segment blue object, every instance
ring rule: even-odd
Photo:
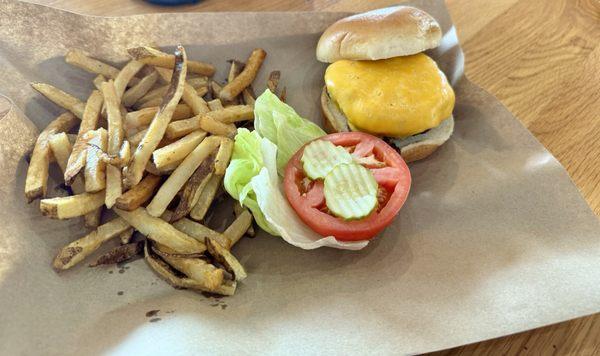
[[[201,0],[146,0],[147,2],[159,5],[170,6],[198,3]]]

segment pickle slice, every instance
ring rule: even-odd
[[[351,163],[353,160],[352,156],[342,147],[335,145],[329,141],[321,140],[316,140],[305,146],[301,160],[305,174],[310,178],[313,179],[325,178],[330,171],[337,165],[345,163]]]
[[[359,219],[369,215],[377,207],[377,197],[378,185],[370,170],[358,164],[353,163],[347,164],[343,163],[334,167],[324,180],[324,194],[326,204],[332,214],[347,220]]]

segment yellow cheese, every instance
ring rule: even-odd
[[[329,95],[345,115],[351,125],[361,131],[377,135],[395,137],[407,137],[437,126],[452,114],[455,98],[454,93],[445,76],[431,58],[421,53],[410,56],[406,56],[374,61],[363,61],[341,60],[330,65],[325,72],[325,81]]]

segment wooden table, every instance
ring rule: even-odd
[[[466,73],[469,78],[498,97],[558,159],[566,168],[592,209],[600,216],[600,0],[446,0],[466,56]],[[205,11],[316,10],[327,11],[361,11],[397,4],[398,0],[207,0],[199,4],[176,7],[157,7],[138,0],[34,0],[40,3],[80,13],[99,15],[125,15],[154,12]],[[600,314],[551,326],[441,352],[442,355],[476,354],[541,354],[572,354],[583,355],[600,354]]]

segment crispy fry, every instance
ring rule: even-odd
[[[177,193],[194,172],[207,157],[216,149],[220,142],[220,138],[212,136],[203,140],[183,161],[160,188],[150,203],[147,207],[148,213],[153,216],[157,217],[161,216]]]
[[[255,96],[251,85],[247,88],[243,90],[245,91],[242,92],[243,99],[245,104],[247,105],[254,106],[255,100]]]
[[[210,206],[221,184],[222,176],[216,175],[216,174],[211,177],[211,179],[204,188],[201,193],[196,204],[195,204],[190,213],[191,218],[197,221],[201,221],[204,217]]]
[[[232,124],[228,124],[220,122],[209,116],[205,115],[206,116],[198,116],[170,123],[166,129],[165,136],[170,139],[176,139],[184,136],[192,132],[200,129],[215,135],[219,135],[229,137],[233,136],[238,129]]]
[[[162,139],[166,129],[170,122],[174,111],[182,95],[187,71],[185,51],[183,47],[179,46],[176,51],[176,64],[174,68],[173,80],[160,108],[150,125],[146,134],[137,147],[129,166],[125,170],[125,182],[127,187],[131,187],[137,184],[141,180],[143,172],[152,154]]]
[[[231,138],[222,137],[219,149],[215,158],[214,171],[215,175],[224,175],[226,169],[229,164],[232,153],[233,152],[234,142]]]
[[[97,90],[101,90],[101,87],[102,83],[106,81],[106,78],[101,74],[100,74],[94,78],[93,83]]]
[[[269,75],[267,82],[267,86],[270,91],[277,95],[277,89],[279,82],[281,74],[280,71],[276,70],[277,71],[272,71]]]
[[[84,193],[71,196],[46,199],[40,200],[40,207],[42,214],[54,219],[66,219],[84,215],[93,211],[100,207],[104,204],[105,192],[103,191],[96,193]]]
[[[119,240],[120,240],[122,245],[130,243],[131,240],[135,231],[133,228],[130,228],[119,234]]]
[[[235,216],[237,217],[247,210],[247,209],[240,204],[239,203],[235,203],[233,207]],[[253,224],[252,223],[246,232],[247,235],[253,237],[255,236],[255,232]],[[224,244],[221,245],[225,246]]]
[[[113,79],[117,77],[119,70],[116,68],[110,65],[95,59],[90,58],[89,56],[82,51],[77,49],[70,49],[65,56],[65,61],[70,64],[78,67],[91,73],[98,74],[103,76],[107,78]]]
[[[36,141],[31,158],[27,173],[25,185],[25,196],[29,202],[46,195],[47,189],[48,171],[50,160],[50,149],[48,141],[49,136],[58,133],[67,131],[76,125],[79,120],[71,113],[64,113],[53,121],[41,132]]]
[[[196,203],[199,197],[201,192],[210,179],[214,170],[214,161],[215,155],[211,153],[200,165],[184,185],[181,191],[179,202],[173,213],[170,221],[173,222],[185,217],[191,210]]]
[[[84,172],[85,180],[85,192],[97,192],[106,188],[106,165],[101,158],[102,155],[107,148],[107,137],[108,135],[106,129],[101,128],[94,131],[88,132],[84,138],[88,141],[85,168]]]
[[[142,68],[144,64],[140,62],[135,60],[131,60],[123,67],[117,76],[114,80],[114,84],[116,95],[119,105],[121,104],[121,100],[126,88],[130,82],[135,76]]]
[[[124,123],[126,130],[145,126],[150,124],[152,120],[158,111],[160,107],[151,107],[127,113],[125,117]],[[188,105],[184,104],[177,105],[173,114],[172,121],[180,120],[189,118],[193,116],[191,109]]]
[[[171,122],[167,127],[165,133],[165,137],[172,139],[176,139],[187,135],[194,131],[201,129],[199,123],[199,118],[197,116],[187,119],[179,120],[175,122]]]
[[[196,89],[195,90],[196,94],[200,97],[201,97],[205,96],[208,92],[208,88],[206,87],[200,87]]]
[[[210,291],[214,291],[218,286],[222,284],[224,277],[224,271],[201,259],[197,258],[189,258],[173,257],[164,253],[161,257],[174,268],[199,283],[205,288]],[[155,249],[156,253],[161,250]]]
[[[176,64],[176,59],[174,55],[165,53],[151,47],[145,46],[147,47],[128,48],[128,52],[131,57],[144,63],[160,67],[172,69]],[[188,69],[190,73],[196,73],[205,76],[212,76],[216,69],[210,64],[198,61],[188,60]]]
[[[207,237],[206,242],[207,250],[212,257],[224,267],[226,271],[230,272],[234,277],[236,281],[240,281],[246,278],[247,274],[245,270],[235,256],[229,252],[228,248],[224,247],[215,240]]]
[[[219,98],[211,100],[207,103],[210,110],[212,111],[219,110],[224,108]]]
[[[266,56],[266,52],[262,49],[253,50],[246,63],[244,70],[231,82],[226,85],[221,91],[219,95],[220,100],[231,101],[247,87],[253,82]]]
[[[168,89],[169,85],[168,84],[159,87],[150,91],[136,102],[136,105],[144,104],[146,102],[150,100],[156,99],[160,99],[164,96]],[[207,77],[198,77],[194,78],[189,78],[186,82],[196,89],[199,89],[207,86],[208,81]],[[170,80],[172,75],[171,71],[167,71],[167,74],[160,70],[164,68],[156,68],[156,72],[158,73],[160,77],[164,79],[162,76],[164,74],[166,79],[168,77],[167,84]]]
[[[184,254],[201,253],[206,250],[205,244],[197,240],[176,229],[171,225],[163,220],[149,215],[143,207],[130,212],[116,208],[112,208],[116,213],[130,224],[137,230],[151,239],[174,250],[178,253]]]
[[[142,78],[139,83],[133,86],[124,93],[122,99],[122,104],[127,107],[131,107],[140,99],[147,94],[150,89],[154,86],[158,79],[158,72],[154,71]]]
[[[76,116],[81,119],[85,108],[85,103],[76,98],[69,94],[49,84],[41,83],[32,83],[31,86],[37,91],[43,95],[48,99],[53,102],[57,105],[63,108],[72,112]]]
[[[254,120],[254,110],[252,106],[248,105],[234,105],[222,109],[209,112],[205,116],[211,117],[211,118],[223,123],[234,123],[239,121],[250,120]]]
[[[183,97],[182,98],[184,102],[190,106],[195,115],[199,115],[207,113],[209,110],[207,104],[201,96],[196,91],[190,84],[186,83],[184,87]]]
[[[149,247],[150,243],[147,241],[144,248],[144,253],[145,259],[150,267],[169,284],[176,288],[183,288],[204,291],[224,295],[233,295],[236,288],[236,281],[223,280],[222,284],[213,290],[208,290],[202,283],[186,277],[180,277],[175,274],[170,266],[154,253],[151,247]]]
[[[119,109],[119,99],[113,81],[111,80],[102,84],[102,92],[104,97],[108,119],[108,136],[107,153],[111,156],[117,156],[122,144],[124,133],[122,118]],[[116,200],[122,193],[122,189],[121,168],[111,165],[106,165],[106,198],[105,205],[110,209],[114,204]]]
[[[95,267],[101,265],[107,265],[120,263],[128,260],[142,253],[144,245],[144,241],[139,241],[137,242],[129,243],[118,246],[112,249],[106,253],[102,255],[95,261],[88,265],[91,267]]]
[[[172,224],[177,229],[187,234],[192,237],[202,241],[209,237],[214,239],[222,245],[227,247],[229,244],[229,240],[224,235],[205,226],[199,223],[186,218],[182,218]]]
[[[213,98],[219,98],[221,90],[222,90],[222,86],[215,81],[213,80],[211,80],[209,84],[210,91]],[[225,104],[225,102],[222,103]]]
[[[193,151],[206,136],[205,132],[197,130],[176,141],[153,152],[153,161],[158,169],[162,169],[166,166],[176,163],[182,162],[189,153]]]
[[[147,174],[138,184],[117,198],[115,206],[120,209],[128,211],[132,211],[138,208],[152,197],[152,195],[160,183],[161,179],[160,177],[152,174]]]
[[[241,239],[241,238],[246,232],[252,224],[252,214],[248,210],[244,210],[234,221],[222,234],[231,242],[228,248],[230,248]]]
[[[199,128],[203,130],[212,134],[217,135],[228,137],[234,136],[237,131],[237,129],[234,124],[231,124],[220,122],[209,116],[203,116],[199,118],[198,123]]]
[[[101,92],[95,89],[91,94],[86,104],[77,137],[70,156],[68,159],[67,167],[64,171],[64,179],[66,184],[70,185],[75,177],[81,170],[84,166],[86,161],[87,147],[87,141],[83,139],[86,133],[96,128],[98,122],[103,101],[103,96]]]
[[[61,250],[53,261],[53,266],[57,271],[69,269],[81,261],[95,251],[105,242],[117,236],[126,230],[130,229],[130,225],[124,220],[118,217],[100,226],[95,230],[83,237],[72,242],[63,248]]]
[[[243,69],[244,67],[244,63],[231,59],[233,60],[229,60],[230,64],[230,70],[229,70],[227,79],[228,83],[232,82],[240,73]]]

